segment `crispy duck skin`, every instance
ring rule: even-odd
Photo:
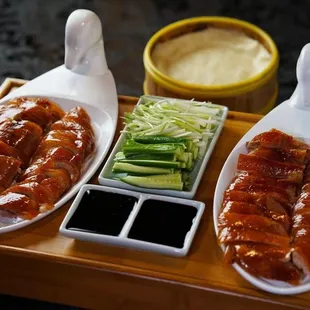
[[[276,129],[271,129],[270,131],[266,132],[264,132],[256,136],[250,141],[246,144],[248,150],[252,150],[256,149],[260,147],[275,148],[280,149],[284,149],[288,148],[293,149],[309,149],[309,145],[300,141],[299,141],[292,136],[286,134]]]
[[[9,195],[12,193],[24,195],[26,196],[33,201],[34,201],[38,204],[39,210],[42,208],[46,210],[52,209],[54,200],[53,202],[51,198],[52,197],[46,188],[39,183],[33,181],[29,181],[25,181],[12,186],[2,193],[2,196]]]
[[[12,157],[8,156],[0,155],[0,192],[1,192],[10,186],[11,184],[17,176],[18,175],[21,163],[20,161]]]
[[[225,261],[228,263],[237,263],[254,276],[260,275],[258,276],[268,279],[284,281],[296,285],[300,283],[301,277],[301,273],[290,261],[290,253],[291,251],[289,247],[278,247],[260,244],[243,244],[239,245],[229,245],[225,253]]]
[[[246,171],[255,173],[260,176],[272,177],[274,178],[285,179],[289,181],[294,183],[301,184],[303,179],[303,175],[304,165],[298,165],[294,164],[277,162],[255,156],[240,154],[238,162],[237,169],[241,171]]]
[[[41,128],[33,122],[27,121],[22,121],[6,120],[0,124],[0,141],[15,149],[19,159],[21,159],[22,163],[22,168],[26,167],[37,148],[42,138],[43,132]]]
[[[242,172],[235,177],[232,182],[228,189],[229,190],[241,191],[249,193],[254,192],[271,192],[272,190],[276,193],[282,196],[287,200],[291,202],[295,200],[297,188],[295,184],[287,182],[281,182],[282,179],[277,179],[265,177],[261,177],[259,176],[255,177],[254,175],[248,175],[247,172]]]
[[[290,218],[283,209],[284,213],[279,213],[267,208],[266,204],[253,204],[241,202],[229,201],[224,203],[224,206],[219,217],[221,217],[227,213],[231,214],[233,213],[243,215],[257,215],[262,216],[274,221],[283,227],[286,232],[288,232],[290,228],[291,224]]]
[[[287,181],[289,180],[279,178],[269,177],[261,175],[259,175],[254,172],[243,171],[239,171],[234,178],[233,177],[232,183],[239,183],[264,184],[268,184],[274,186],[281,186],[281,188],[289,188],[289,190],[292,186],[296,188],[297,185],[292,182]]]
[[[258,258],[264,258],[267,260],[280,260],[283,262],[290,262],[291,247],[281,247],[273,246],[262,244],[248,244],[244,243],[239,245],[229,245],[225,251],[224,257],[225,263],[230,264],[235,262],[235,255],[244,256],[250,256]]]
[[[73,153],[80,156],[83,162],[87,156],[91,153],[93,149],[92,144],[93,146],[93,140],[86,134],[82,132],[67,131],[59,130],[52,130],[45,136],[38,150],[37,155],[35,155],[36,159],[41,153],[47,152],[46,151],[56,147],[62,146],[68,149]]]
[[[56,122],[57,121],[62,118],[65,114],[65,112],[55,103],[45,98],[28,98],[28,100],[35,100],[35,103],[39,106],[44,108],[44,109],[48,111],[52,118],[52,123]]]
[[[0,140],[0,155],[11,156],[21,161],[21,159],[19,153],[15,148]]]
[[[93,131],[90,120],[89,116],[85,110],[81,107],[78,106],[69,111],[62,119],[62,121],[68,122],[72,122],[80,125],[86,130],[87,130],[92,133],[93,133]]]
[[[294,207],[292,220],[293,222],[292,230],[293,242],[292,247],[293,245],[292,259],[294,264],[303,271],[306,275],[310,275],[310,184],[308,183],[302,187],[301,192],[296,203]]]
[[[63,169],[67,171],[69,173],[72,183],[74,183],[79,179],[80,175],[80,170],[77,166],[70,162],[62,159],[54,158],[50,157],[45,159],[36,161],[37,162],[33,164],[28,167],[21,177],[21,180],[24,180],[34,175],[44,173],[45,170],[54,169]]]
[[[16,98],[18,99],[11,100],[0,113],[0,122],[6,121],[8,119],[12,119],[17,121],[24,120],[30,121],[40,126],[43,130],[51,124],[52,120],[51,114],[47,110],[42,107],[37,105],[34,100],[28,100],[28,98]]]
[[[219,242],[226,245],[231,244],[242,243],[246,242],[264,244],[277,246],[288,247],[290,243],[290,237],[286,236],[278,235],[271,233],[264,232],[251,229],[236,228],[230,227],[225,227],[222,229],[220,229],[218,237]]]
[[[64,118],[52,124],[51,129],[52,130],[62,130],[79,131],[87,133],[90,137],[90,138],[94,139],[94,132],[87,126],[85,129],[83,126],[76,122],[72,120],[67,120]]]
[[[290,215],[292,206],[291,202],[282,195],[278,194],[279,193],[265,191],[263,192],[246,192],[234,190],[226,190],[224,196],[224,202],[229,201],[234,201],[251,203],[265,206],[268,209],[274,210],[274,211],[279,213],[283,213],[283,210]],[[276,208],[276,210],[273,209]]]
[[[52,148],[51,149],[46,147],[46,148],[43,147],[44,143],[42,142],[39,149],[38,153],[32,158],[32,166],[41,162],[41,163],[45,160],[49,158],[54,158],[60,160],[64,160],[69,162],[80,168],[82,167],[84,161],[82,155],[78,153],[76,154],[67,148],[60,146]]]
[[[296,164],[304,165],[307,158],[307,154],[308,152],[307,150],[299,149],[280,149],[263,147],[259,147],[259,148],[253,150],[247,155],[252,155],[267,159],[274,161],[284,162]]]
[[[278,194],[282,196],[285,199],[291,202],[295,201],[294,200],[294,196],[290,193],[284,189],[279,186],[273,186],[268,184],[268,183],[264,184],[260,184],[242,183],[244,184],[238,183],[234,183],[229,186],[228,189],[229,190],[243,191],[249,193],[254,193],[258,192],[263,193],[273,192]]]
[[[257,230],[263,232],[280,235],[284,236],[288,236],[288,231],[279,223],[273,220],[268,218],[261,215],[253,214],[242,214],[226,212],[227,213],[223,213],[219,216],[218,223],[218,227],[221,229],[225,227],[248,230],[247,229],[253,230]]]
[[[36,174],[30,177],[22,182],[36,182],[45,187],[49,193],[50,199],[53,203],[57,202],[59,199],[72,185],[71,179],[69,174],[66,170],[62,169],[47,169],[45,170],[41,169],[40,174]]]
[[[9,101],[8,104],[0,107],[0,122],[9,118],[16,120],[28,120],[33,122],[45,129],[52,123],[58,120],[64,116],[64,111],[55,103],[45,98],[19,97],[21,98],[16,98]]]
[[[11,212],[16,215],[25,219],[30,219],[38,215],[40,210],[39,204],[35,201],[26,196],[27,195],[16,193],[7,193],[4,195],[0,195],[0,209],[3,209]]]

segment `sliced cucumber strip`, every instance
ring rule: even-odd
[[[157,167],[151,167],[139,166],[127,163],[117,162],[116,162],[112,168],[113,172],[122,173],[126,173],[133,174],[142,175],[171,174],[174,172],[174,169],[163,168]]]
[[[175,177],[171,178],[171,176],[175,176],[175,174],[174,175],[170,175],[148,176],[143,177],[135,176],[131,176],[121,177],[120,180],[131,185],[145,188],[164,189],[179,190],[180,192],[183,188],[183,183],[181,180],[181,174],[178,174],[178,176],[176,179]]]
[[[135,160],[127,159],[123,159],[118,162],[133,164],[133,165],[142,166],[154,167],[169,168],[180,168],[180,162],[176,161],[169,161],[151,160]]]
[[[187,143],[188,140],[183,138],[178,138],[163,136],[137,136],[139,137],[135,137],[132,139],[136,142],[144,144],[163,144],[167,143],[171,144],[176,143]]]

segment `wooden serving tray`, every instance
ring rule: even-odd
[[[310,304],[310,293],[294,296],[281,296],[271,295],[257,290],[239,276],[232,267],[223,265],[223,253],[217,244],[212,221],[212,202],[215,186],[221,169],[228,155],[238,141],[262,116],[235,112],[230,112],[220,137],[209,162],[195,199],[206,203],[206,208],[202,221],[188,256],[184,258],[176,258],[150,253],[77,241],[61,236],[58,231],[60,225],[69,207],[69,203],[42,220],[21,230],[0,236],[0,293],[8,294],[66,304],[90,309],[146,309],[170,309],[196,309],[239,309],[285,309],[308,308]],[[119,96],[120,117],[126,111],[131,111],[139,98]],[[21,86],[25,81],[8,78],[0,88],[0,98],[15,88]],[[117,133],[123,126],[119,120]],[[97,174],[92,181],[96,183]],[[118,138],[116,134],[114,143]]]

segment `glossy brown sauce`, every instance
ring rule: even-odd
[[[132,226],[128,235],[129,238],[179,248],[183,248],[186,235],[191,228],[194,219],[197,213],[197,209],[195,207],[181,204],[149,199],[144,202],[143,203]]]
[[[138,199],[134,197],[125,195],[95,190],[87,190],[84,194],[77,209],[66,226],[67,229],[114,236],[118,236],[119,235],[133,208]]]

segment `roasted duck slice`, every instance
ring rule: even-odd
[[[247,202],[231,201],[228,200],[223,203],[223,206],[221,210],[220,216],[225,213],[229,213],[248,214],[252,214],[261,215],[262,213],[262,211],[260,207],[255,204],[249,203]]]
[[[261,215],[253,214],[249,214],[227,213],[222,213],[218,219],[218,227],[221,229],[225,227],[234,229],[255,230],[268,233],[282,235],[288,237],[288,231],[279,223],[273,220],[268,218]]]
[[[75,108],[66,113],[66,114],[62,119],[62,121],[76,123],[80,125],[85,129],[90,132],[93,133],[93,131],[90,120],[89,116],[85,110],[81,107],[79,107],[79,106]]]
[[[303,171],[304,167],[303,165],[299,165],[287,163],[283,163],[262,158],[255,156],[240,154],[238,162],[237,169],[241,171],[253,172],[260,176],[264,176],[269,177],[282,179],[299,184],[303,181]]]
[[[69,174],[66,170],[60,169],[47,169],[45,170],[41,169],[40,174],[36,174],[26,179],[24,182],[36,182],[43,186],[49,193],[49,198],[51,202],[56,203],[61,197],[72,185],[71,179]]]
[[[41,185],[40,183],[26,180],[26,181],[17,184],[12,186],[3,192],[2,195],[3,196],[7,194],[12,193],[21,194],[26,196],[37,203],[39,206],[40,213],[47,210],[52,209],[53,205],[52,195],[49,193],[48,189]]]
[[[0,113],[0,122],[4,121],[8,119],[19,120],[27,120],[35,123],[44,129],[48,127],[51,124],[52,118],[51,114],[47,110],[40,106],[36,104],[35,100],[33,100],[26,98],[17,98],[10,101]]]
[[[310,274],[310,239],[309,239],[305,242],[298,242],[298,241],[293,243],[292,254],[292,260],[296,267],[303,271],[305,275],[309,276]]]
[[[230,244],[242,243],[246,242],[272,245],[284,247],[288,247],[290,243],[290,237],[286,236],[269,233],[250,229],[237,228],[229,227],[225,227],[219,231],[218,239],[220,243],[227,245]]]
[[[0,192],[1,192],[10,186],[11,184],[17,176],[19,172],[21,163],[20,161],[12,157],[8,156],[0,155]]]
[[[30,219],[38,215],[39,213],[39,205],[33,200],[32,200],[27,196],[23,194],[15,193],[7,193],[4,195],[0,195],[0,210],[10,211],[11,212],[15,214],[15,215],[25,219]]]
[[[284,281],[293,284],[299,284],[301,277],[301,273],[294,265],[289,262],[291,251],[289,247],[280,247],[258,244],[243,244],[239,245],[229,245],[226,250],[225,255],[225,261],[228,263],[237,263],[254,276],[269,279]]]
[[[253,192],[254,186],[258,186],[257,188],[267,186],[270,188],[275,186],[280,192],[284,192],[288,195],[290,200],[294,200],[296,197],[296,188],[297,188],[296,184],[284,181],[286,179],[280,179],[268,177],[260,176],[250,172],[239,172],[233,180],[228,189],[243,190],[242,187],[251,187]],[[265,190],[268,190],[267,187],[265,187]]]
[[[76,155],[79,155],[82,162],[89,155],[92,150],[92,142],[87,135],[82,132],[65,131],[57,130],[51,130],[43,140],[37,153],[36,157],[40,156],[40,154],[45,152],[50,149],[61,146],[69,150]]]
[[[44,171],[51,169],[63,169],[67,171],[69,173],[72,183],[74,183],[79,179],[80,175],[80,169],[75,165],[71,162],[64,160],[53,158],[47,158],[47,159],[41,162],[41,161],[29,166],[23,174],[21,178],[23,180],[24,180],[34,175],[44,173]]]
[[[57,202],[66,191],[70,189],[72,185],[72,180],[71,182],[70,174],[66,171],[68,170],[60,169],[48,169],[44,172],[47,177],[47,178],[42,181],[41,184],[47,188],[52,196],[53,202]]]
[[[234,190],[227,190],[224,195],[224,201],[232,201],[245,202],[254,204],[261,205],[274,212],[282,214],[290,214],[292,205],[290,201],[284,197],[284,196],[274,192],[270,192],[266,191],[262,192],[245,192]]]
[[[19,155],[18,157],[22,160],[22,167],[26,167],[37,148],[42,138],[43,131],[39,126],[32,122],[28,121],[24,121],[6,120],[0,124],[0,141],[1,141],[14,148],[15,148]]]
[[[242,184],[239,183],[235,184],[231,184],[227,190],[231,190],[244,191],[248,193],[254,192],[262,192],[260,193],[267,192],[265,193],[272,192],[277,193],[285,198],[291,202],[293,202],[295,196],[293,195],[289,192],[279,186],[273,186],[266,184],[252,184],[250,183],[246,184]]]
[[[248,203],[232,201],[228,201],[223,204],[223,208],[221,212],[220,217],[227,213],[232,213],[252,215],[258,215],[263,216],[267,218],[276,222],[283,227],[285,231],[289,231],[291,223],[290,217],[286,213],[284,209],[280,210],[281,213],[274,211],[275,207],[269,207],[268,204],[262,202],[262,201],[256,204],[252,204]]]
[[[19,153],[14,147],[10,146],[4,142],[0,140],[0,155],[11,156],[19,160],[21,160],[19,154]]]
[[[251,155],[255,155],[255,156],[267,159],[274,161],[277,161],[290,163],[303,165],[306,162],[308,150],[298,149],[280,149],[274,148],[260,147],[258,148],[253,150],[248,154]]]
[[[56,122],[57,121],[62,118],[65,114],[65,113],[57,104],[53,102],[48,99],[44,98],[32,98],[38,106],[42,107],[48,111],[52,118],[52,123]]]
[[[94,135],[93,131],[88,128],[90,127],[85,128],[81,125],[73,120],[67,120],[64,118],[60,120],[51,125],[51,130],[61,130],[68,131],[66,130],[73,131],[79,131],[84,132],[88,134],[90,138],[94,140]]]
[[[271,129],[270,131],[262,133],[254,137],[252,140],[247,143],[247,146],[248,150],[253,150],[257,148],[262,147],[282,149],[290,148],[291,149],[309,149],[309,147],[306,143],[299,141],[292,136],[286,134],[276,129]]]
[[[54,148],[48,149],[50,148],[44,148],[43,145],[45,143],[41,143],[40,147],[37,153],[32,159],[32,161],[31,166],[40,164],[41,163],[50,158],[52,159],[61,160],[67,161],[73,164],[79,168],[81,168],[83,163],[83,157],[82,159],[79,153],[75,154],[67,148],[60,146]]]
[[[226,248],[224,256],[225,260],[225,263],[231,264],[235,262],[235,255],[246,256],[250,256],[258,258],[262,258],[263,257],[267,260],[280,260],[283,262],[290,262],[291,248],[289,247],[281,247],[273,246],[262,244],[241,244],[239,245],[230,245]]]

